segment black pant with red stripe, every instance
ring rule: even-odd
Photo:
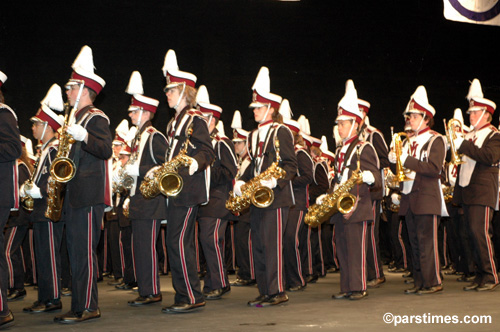
[[[499,283],[499,278],[497,272],[497,263],[492,239],[493,233],[493,228],[491,224],[493,216],[493,209],[487,206],[475,205],[463,205],[465,221],[468,226],[470,234],[473,258],[475,265],[476,273],[475,282],[481,285],[486,283],[497,284]]]
[[[414,282],[415,287],[420,288],[426,288],[436,286],[442,284],[438,247],[438,229],[440,217],[435,215],[416,215],[408,209],[405,219],[407,225],[409,240],[411,245]]]
[[[8,314],[9,310],[7,302],[8,276],[7,264],[5,255],[5,251],[3,249],[5,246],[5,239],[3,230],[8,220],[10,212],[10,208],[4,208],[0,207],[0,248],[3,250],[0,250],[0,316],[4,316]]]
[[[338,260],[340,267],[340,292],[346,293],[366,290],[366,265],[367,240],[368,222],[345,222],[341,220],[335,223],[335,240]]]
[[[61,285],[61,246],[63,233],[65,225],[61,222],[54,223],[47,219],[45,220],[38,220],[33,222],[34,249],[37,261],[36,265],[38,278],[38,302],[45,303],[60,299]]]
[[[302,262],[299,248],[300,244],[300,234],[302,229],[307,227],[303,220],[307,210],[301,210],[292,207],[289,212],[289,216],[286,225],[283,239],[284,251],[285,279],[287,289],[288,288],[301,286],[305,286],[305,283]]]
[[[71,268],[72,294],[71,311],[80,313],[87,309],[93,311],[98,310],[98,291],[97,286],[98,270],[98,266],[96,250],[100,239],[101,229],[104,213],[104,204],[80,208],[70,208],[67,198],[64,203],[63,214],[63,219],[66,224],[66,233],[68,254]]]
[[[159,277],[158,258],[156,249],[156,245],[161,225],[160,220],[142,219],[131,220],[132,230],[132,236],[133,254],[136,270],[136,274],[139,291],[139,295],[145,297],[151,295],[156,295],[160,294],[160,284]]]
[[[238,278],[244,280],[255,280],[255,273],[253,261],[253,255],[250,226],[250,214],[248,210],[240,216],[238,221],[234,223],[235,237],[235,247],[236,263],[238,267]]]
[[[367,280],[369,281],[374,279],[378,279],[384,277],[383,265],[380,253],[379,239],[380,225],[380,200],[372,202],[372,208],[374,217],[374,221],[368,224],[367,261]]]
[[[201,291],[201,284],[197,273],[195,240],[195,221],[198,210],[198,206],[189,207],[179,206],[175,206],[172,202],[168,202],[167,216],[167,251],[169,255],[172,278],[172,284],[175,291],[175,304],[185,303],[192,304],[204,302],[204,297]]]
[[[284,277],[283,244],[283,237],[285,225],[288,218],[289,211],[289,207],[268,210],[256,208],[252,206],[250,211],[251,215],[251,228],[256,279],[260,295],[268,295],[270,296],[285,292]]]
[[[24,259],[22,248],[22,244],[28,233],[28,225],[19,225],[21,226],[8,227],[5,232],[5,247],[4,247],[8,271],[8,289],[24,289],[25,276]]]
[[[122,268],[123,282],[127,284],[131,283],[136,282],[135,268],[134,264],[132,248],[132,226],[130,225],[125,227],[120,227],[120,238],[119,242],[120,246],[120,256]]]
[[[226,228],[228,224],[228,220],[224,220],[219,218],[209,217],[200,217],[198,220],[200,232],[199,238],[203,251],[206,262],[206,268],[207,272],[204,278],[204,286],[203,290],[205,293],[210,291],[227,287],[229,283],[226,269],[224,253],[225,245],[225,236]]]

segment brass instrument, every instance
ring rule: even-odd
[[[69,158],[71,146],[75,141],[72,136],[68,133],[66,128],[70,125],[78,106],[84,85],[81,81],[79,91],[74,105],[68,117],[69,104],[65,102],[65,113],[64,124],[59,139],[59,145],[57,154],[50,167],[50,175],[47,182],[47,190],[48,194],[47,203],[47,208],[44,216],[54,222],[60,221],[63,205],[64,195],[66,184],[76,175],[76,166],[72,159]]]
[[[394,149],[396,156],[396,170],[395,179],[398,183],[401,182],[414,180],[406,176],[407,171],[404,167],[401,161],[402,150],[403,148],[403,143],[401,139],[401,135],[402,136],[408,137],[406,133],[404,132],[401,132],[393,134]]]
[[[135,163],[137,161],[139,148],[140,144],[140,140],[141,136],[138,131],[135,141],[134,147],[138,147],[132,152],[132,155],[128,161],[123,166],[119,165],[118,176],[118,181],[112,183],[112,187],[113,193],[118,194],[126,190],[130,190],[133,186],[135,181],[133,177],[129,175],[125,172],[125,167],[126,165]]]
[[[279,141],[277,137],[275,137],[276,159],[265,171],[259,174],[241,186],[242,196],[234,196],[232,190],[229,194],[229,199],[226,201],[225,208],[233,212],[241,212],[248,208],[252,204],[259,208],[265,208],[270,206],[274,200],[274,193],[272,189],[261,185],[261,180],[270,180],[271,178],[282,179],[286,176],[286,171],[279,166],[280,159],[279,148]]]
[[[442,189],[443,193],[443,195],[445,203],[449,203],[451,202],[453,198],[454,186],[446,186],[446,187]]]
[[[391,171],[389,168],[387,168],[384,180],[385,187],[386,193],[390,193],[390,190],[398,190],[399,188],[399,183],[396,178],[396,177]],[[388,209],[393,212],[398,212],[399,210],[399,204],[396,204],[392,202],[392,198],[389,194],[387,198],[381,201],[384,203],[384,208]],[[402,197],[398,193],[399,201]],[[389,202],[391,203],[387,203],[387,200],[391,201]]]
[[[309,209],[304,218],[304,223],[312,227],[317,227],[322,223],[328,220],[330,217],[338,212],[345,214],[349,213],[353,210],[356,203],[356,197],[349,192],[356,184],[362,184],[362,172],[360,168],[360,151],[358,148],[357,152],[358,156],[357,165],[357,169],[353,171],[351,177],[345,182],[339,185],[335,191],[326,195],[321,204],[313,204]]]
[[[458,126],[462,132],[463,127],[462,124],[459,120],[453,118],[448,121],[448,125],[445,119],[443,119],[447,139],[450,146],[450,160],[449,164],[458,165],[465,163],[465,161],[462,161],[463,154],[459,154],[455,145],[453,141],[457,138],[455,130]]]
[[[23,197],[21,199],[21,204],[24,209],[29,212],[32,212],[34,208],[34,201],[33,197],[32,197],[27,194]],[[24,184],[24,188],[30,190],[33,186],[33,182],[36,172],[39,163],[40,157],[38,157],[35,163],[33,172],[30,178],[26,180]]]
[[[192,158],[186,155],[190,137],[193,131],[192,126],[188,130],[187,138],[183,145],[183,146],[178,155],[171,160],[165,163],[153,171],[150,177],[146,176],[140,186],[140,190],[145,199],[151,199],[159,195],[160,193],[168,197],[171,196],[175,197],[182,191],[183,185],[182,177],[178,175],[178,169],[181,167],[189,167],[192,162]]]

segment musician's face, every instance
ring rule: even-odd
[[[419,130],[419,131],[426,128],[428,124],[429,119],[423,120],[423,115],[418,113],[410,113],[409,116],[409,121],[412,131],[416,131]]]
[[[78,84],[72,84],[74,85],[70,85],[66,90],[67,99],[70,106],[74,106],[79,93],[80,85]],[[83,95],[83,90],[82,93]]]
[[[33,122],[32,127],[33,137],[38,140],[41,140],[42,138],[43,130],[45,126],[46,125],[42,122],[41,122],[35,121],[37,122]]]
[[[122,149],[122,145],[120,144],[113,144],[113,155],[115,156],[119,156],[119,154]]]
[[[337,122],[339,133],[340,138],[343,140],[347,139],[351,137],[356,133],[357,126],[357,123],[353,120],[338,120]],[[355,126],[356,128],[355,128],[351,131],[352,126]]]
[[[272,119],[272,113],[274,112],[274,108],[269,108],[269,112],[267,112],[268,108],[267,104],[266,106],[258,107],[253,108],[254,118],[255,122],[261,123]]]
[[[484,116],[483,114],[483,110],[476,110],[474,111],[469,111],[469,116],[470,124],[476,128],[480,127],[486,121],[487,117],[486,111]],[[481,119],[481,115],[483,115],[482,118]]]
[[[236,154],[241,155],[244,153],[245,147],[245,141],[237,141],[239,142],[234,142],[234,145]]]
[[[121,154],[119,155],[119,159],[120,161],[122,166],[124,166],[128,161],[130,156],[129,155]]]

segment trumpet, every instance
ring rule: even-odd
[[[396,173],[394,176],[394,180],[398,182],[399,182],[409,181],[414,180],[406,176],[407,171],[404,167],[401,161],[401,157],[402,153],[403,145],[401,138],[403,136],[408,138],[407,134],[404,132],[401,132],[393,134],[394,149],[396,156]],[[391,130],[392,132],[392,128],[391,126]]]
[[[455,130],[458,126],[462,132],[463,127],[462,123],[458,120],[453,118],[446,123],[446,119],[443,119],[445,131],[446,131],[446,136],[450,146],[450,164],[459,165],[466,162],[462,160],[463,154],[459,154],[455,145],[453,141],[457,138]]]

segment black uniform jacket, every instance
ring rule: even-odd
[[[189,167],[181,167],[178,173],[183,180],[183,189],[177,196],[169,198],[169,204],[173,204],[177,206],[193,206],[208,202],[210,183],[209,167],[215,159],[215,156],[210,137],[207,124],[201,113],[193,109],[186,107],[174,118],[167,124],[167,135],[168,147],[166,159],[168,161],[178,155],[182,148],[188,137],[188,129],[192,128],[192,133],[189,138],[189,143],[187,149],[187,155],[195,159],[198,164],[198,169],[193,175],[189,175]]]
[[[80,123],[88,132],[88,142],[77,142],[72,145],[69,156],[74,161],[77,166],[76,173],[73,179],[68,182],[66,188],[68,192],[66,195],[72,208],[80,208],[102,204],[111,205],[111,165],[107,162],[112,156],[112,136],[109,127],[109,119],[103,112],[92,105],[88,105],[75,113],[76,123]]]
[[[16,161],[21,155],[22,147],[20,138],[20,134],[17,122],[17,117],[11,108],[4,104],[0,104],[0,189],[0,207],[7,208],[19,208],[18,182],[17,180]]]
[[[130,197],[129,212],[129,219],[166,219],[167,215],[165,196],[159,195],[151,199],[144,198],[140,191],[140,186],[149,170],[155,166],[165,163],[165,155],[167,148],[167,144],[165,136],[153,127],[149,120],[142,126],[137,135],[141,136],[140,140],[144,141],[139,145],[143,146],[139,166],[139,175],[137,178],[137,184],[135,194]],[[137,149],[141,148],[137,145]],[[132,154],[137,153],[133,151]]]
[[[198,217],[211,217],[220,218],[226,220],[237,220],[238,218],[228,210],[225,208],[225,204],[233,187],[233,182],[237,173],[237,161],[234,149],[234,145],[230,139],[225,136],[216,135],[213,139],[215,145],[214,149],[216,158],[210,169],[211,178],[210,181],[210,198],[208,204],[201,206],[198,212]]]
[[[296,147],[295,151],[297,159],[298,169],[296,174],[292,181],[293,188],[295,200],[295,209],[306,210],[309,206],[309,186],[313,181],[313,162],[308,152],[302,147]]]
[[[440,179],[446,152],[446,144],[443,136],[433,131],[433,136],[421,147],[419,158],[408,156],[403,166],[408,169],[415,171],[415,179],[410,193],[402,195],[399,212],[399,215],[403,216],[407,214],[408,208],[416,215],[441,215],[442,207],[442,189],[440,185]]]
[[[289,128],[275,122],[268,131],[267,136],[264,142],[262,157],[261,173],[270,167],[272,163],[276,161],[276,157],[275,136],[279,141],[279,148],[280,160],[278,165],[285,170],[286,174],[285,178],[277,181],[277,186],[273,189],[274,193],[274,201],[267,209],[275,209],[288,206],[289,207],[293,206],[295,203],[291,181],[297,172],[297,161],[294,149],[293,137]],[[240,179],[247,182],[255,176],[257,157],[258,149],[251,147],[254,135],[257,135],[257,130],[253,130],[249,135],[247,140],[248,148],[252,162]]]
[[[476,161],[475,167],[471,176],[470,182],[468,186],[464,187],[459,187],[460,165],[458,169],[458,175],[453,196],[453,203],[458,205],[460,204],[489,206],[494,209],[497,207],[499,196],[499,187],[498,183],[499,177],[499,173],[498,164],[500,160],[500,133],[491,125],[492,133],[487,137],[483,143],[481,148],[475,146],[473,142],[465,140],[463,142],[458,150],[459,153],[463,153]]]
[[[371,144],[367,142],[361,142],[356,139],[349,144],[356,144],[355,148],[351,149],[349,155],[344,155],[344,163],[348,162],[350,157],[350,163],[344,166],[348,168],[348,177],[351,178],[353,171],[357,169],[357,165],[358,157],[357,150],[360,149],[360,167],[361,171],[369,171],[374,175],[375,182],[371,185],[364,183],[354,185],[350,192],[350,193],[356,197],[355,209],[347,221],[341,213],[336,213],[332,218],[334,223],[339,222],[350,223],[368,221],[373,221],[372,201],[370,193],[370,188],[374,191],[380,190],[381,185],[382,183],[378,159],[375,150]],[[338,159],[341,154],[341,147],[337,148],[335,165],[338,165]],[[338,183],[339,172],[335,172],[334,183]],[[331,191],[335,190],[333,186],[330,190]]]

